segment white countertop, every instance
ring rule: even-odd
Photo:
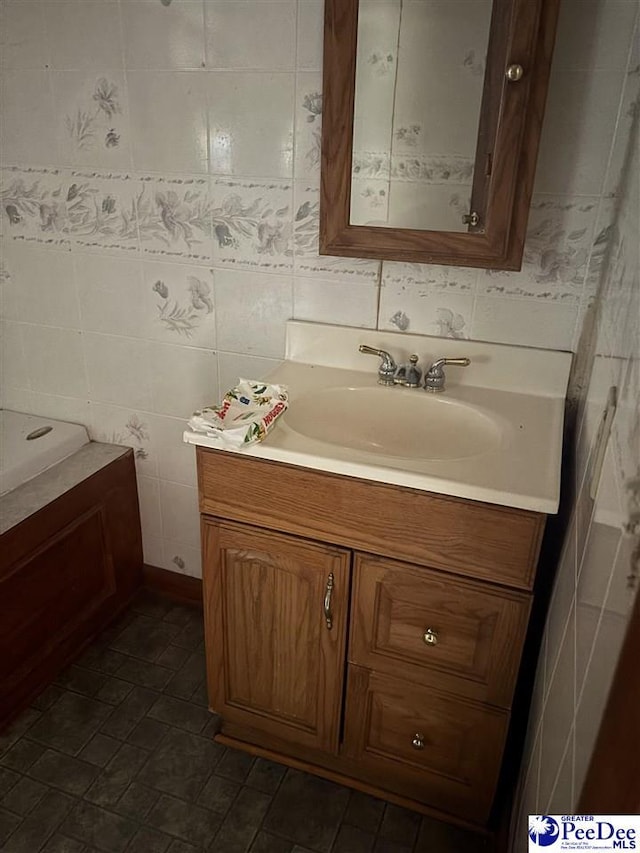
[[[468,368],[447,368],[446,390],[438,396],[488,414],[500,431],[499,445],[478,455],[457,459],[406,458],[350,448],[313,439],[290,428],[285,412],[263,442],[237,452],[244,455],[432,492],[546,513],[556,513],[559,501],[564,405],[572,354],[568,353],[474,342],[290,321],[288,325],[286,360],[267,377],[270,382],[288,386],[291,412],[303,398],[330,388],[373,388],[391,411],[397,407],[399,420],[406,395],[425,395],[425,390],[377,386],[378,358],[358,353],[360,343],[389,351],[400,364],[413,352],[420,354],[420,364],[425,370],[436,357],[468,357],[472,362]],[[215,446],[206,435],[186,430],[184,441],[203,446]]]

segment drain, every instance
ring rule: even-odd
[[[53,430],[53,426],[43,426],[32,431],[26,436],[26,440],[30,441],[42,437],[47,434]]]

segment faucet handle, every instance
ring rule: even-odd
[[[471,362],[469,358],[464,357],[462,358],[442,358],[435,361],[429,370],[433,370],[445,365],[468,366]]]
[[[391,354],[386,351],[361,344],[358,349],[362,353],[375,355],[379,356],[382,360],[378,370],[378,380],[379,384],[388,385],[393,385],[397,366]]]
[[[424,387],[426,391],[436,392],[444,390],[445,384],[445,374],[443,368],[447,365],[467,367],[471,362],[469,358],[464,357],[462,358],[441,358],[434,361],[425,376]]]

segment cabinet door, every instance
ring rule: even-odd
[[[353,772],[384,789],[405,795],[472,822],[483,823],[487,820],[495,791],[509,719],[508,713],[491,707],[456,697],[350,664],[346,699],[344,753],[353,763]]]
[[[337,753],[343,686],[350,555],[348,551],[242,525],[203,518],[205,622],[210,706],[223,718],[223,732],[266,746],[282,743]]]

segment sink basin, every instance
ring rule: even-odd
[[[290,429],[308,438],[334,445],[384,456],[409,459],[452,460],[477,456],[499,448],[503,430],[491,417],[473,406],[419,390],[392,389],[377,387],[341,387],[324,389],[297,397],[284,416],[284,421]]]
[[[287,323],[286,359],[267,377],[270,382],[288,387],[290,406],[263,441],[240,450],[241,455],[412,489],[543,513],[555,513],[558,508],[565,398],[572,354],[460,339],[435,338],[407,333],[291,321]],[[376,385],[375,366],[358,351],[361,344],[392,353],[399,364],[415,353],[421,354],[424,367],[438,357],[471,359],[465,370],[449,367],[445,392],[431,395],[421,390]],[[185,441],[219,450],[219,438],[186,430]]]

